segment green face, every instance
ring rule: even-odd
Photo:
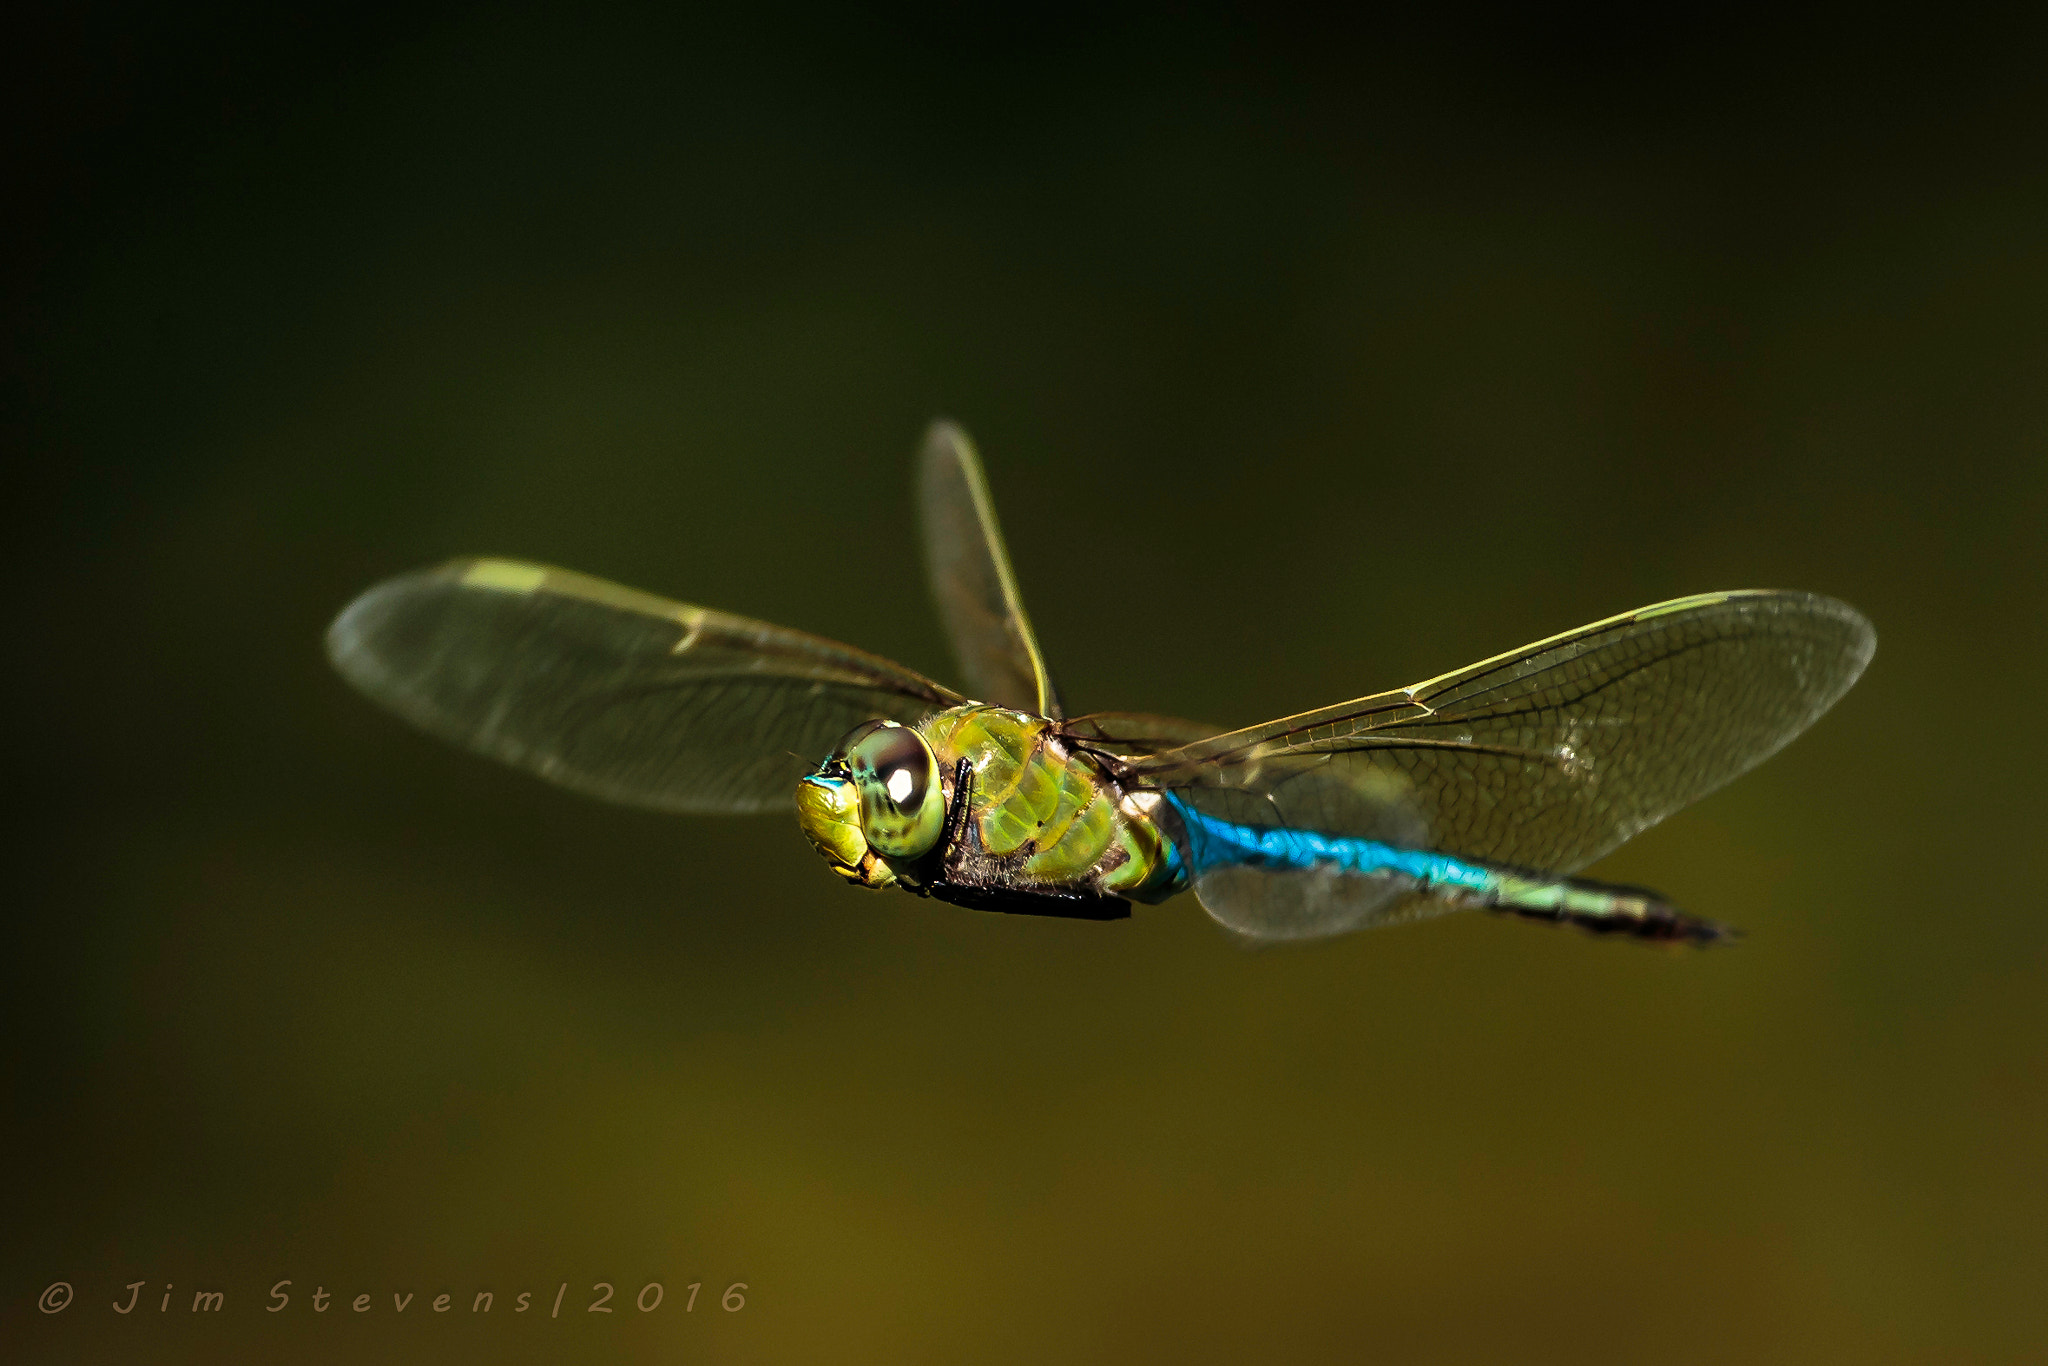
[[[917,732],[892,721],[871,721],[850,732],[816,773],[799,780],[796,796],[800,825],[838,874],[872,888],[886,886],[896,880],[884,859],[916,859],[936,843],[945,820],[945,804],[937,763],[929,746]]]

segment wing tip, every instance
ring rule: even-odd
[[[357,595],[341,609],[327,627],[322,639],[329,663],[351,682],[357,682],[365,659],[365,639],[370,633],[368,620],[379,607],[382,597],[396,580],[385,580]]]
[[[975,459],[975,449],[973,441],[963,426],[951,417],[942,414],[936,416],[927,424],[920,446],[922,458],[927,463],[949,456],[965,461]]]
[[[1829,619],[1842,629],[1836,645],[1838,653],[1833,687],[1827,691],[1815,718],[1830,708],[1856,684],[1874,658],[1877,646],[1877,631],[1869,618],[1850,604],[1828,595],[1808,592],[1796,595],[1807,616]]]

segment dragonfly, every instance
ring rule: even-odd
[[[965,692],[847,644],[536,563],[464,558],[381,582],[347,605],[326,634],[330,660],[353,686],[427,732],[592,797],[673,813],[789,812],[834,874],[860,889],[893,889],[984,910],[1112,921],[1188,890],[1218,924],[1250,941],[1305,940],[1474,908],[1649,941],[1707,945],[1734,933],[1648,889],[1583,879],[1579,872],[1635,835],[1750,770],[1808,728],[1853,686],[1875,651],[1873,626],[1847,604],[1807,592],[1752,590],[1697,594],[1625,612],[1410,685],[1235,730],[1131,711],[1068,715],[1026,612],[980,458],[960,427],[941,420],[926,433],[914,477],[930,588],[956,656]]]

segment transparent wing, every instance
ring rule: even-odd
[[[1235,821],[1310,829],[1546,872],[1574,873],[1634,835],[1762,762],[1818,719],[1859,677],[1876,647],[1870,623],[1844,604],[1812,594],[1761,591],[1700,595],[1638,609],[1402,689],[1211,738],[1122,765],[1129,781],[1176,790],[1197,808]],[[1198,891],[1219,919],[1254,934],[1264,922],[1292,924],[1294,934],[1337,931],[1452,907],[1424,903],[1382,881],[1311,874],[1248,874],[1240,870]]]
[[[928,431],[919,461],[918,487],[929,581],[937,608],[951,640],[968,690],[978,700],[1058,718],[1062,713],[1019,592],[978,455],[966,433],[950,422],[938,421]]]
[[[1373,926],[1428,917],[1461,908],[1457,901],[1415,893],[1412,883],[1394,879],[1357,876],[1322,867],[1305,870],[1228,865],[1203,869],[1193,849],[1187,850],[1196,896],[1213,918],[1237,933],[1259,940],[1307,939],[1346,933]],[[1204,814],[1251,826],[1284,827],[1369,839],[1404,849],[1431,849],[1432,843],[1418,804],[1398,785],[1377,781],[1375,772],[1327,762],[1289,765],[1246,777],[1247,785],[1181,788],[1178,797]]]
[[[1214,920],[1247,939],[1273,942],[1325,938],[1390,924],[1405,923],[1468,908],[1468,904],[1445,897],[1420,894],[1385,880],[1335,874],[1323,871],[1267,870],[1238,866],[1214,869],[1198,877],[1193,885],[1197,898]]]
[[[380,583],[347,606],[328,631],[328,654],[340,672],[364,693],[437,736],[585,793],[628,804],[678,812],[749,812],[787,807],[795,783],[855,724],[882,716],[908,722],[963,700],[943,687],[886,660],[812,635],[665,599],[572,572],[505,560],[461,560]]]
[[[1116,756],[1151,755],[1186,746],[1221,733],[1221,727],[1162,715],[1126,712],[1099,712],[1067,719],[1060,725],[1060,734],[1082,747]]]

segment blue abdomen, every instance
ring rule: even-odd
[[[1540,919],[1572,921],[1589,927],[1660,939],[1717,939],[1728,933],[1723,926],[1684,915],[1654,892],[1498,865],[1359,837],[1336,835],[1296,827],[1247,825],[1204,813],[1171,792],[1166,796],[1183,826],[1182,853],[1188,878],[1197,884],[1204,874],[1220,869],[1243,868],[1279,873],[1307,873],[1374,882],[1394,891],[1429,896],[1452,905],[1488,907]]]

